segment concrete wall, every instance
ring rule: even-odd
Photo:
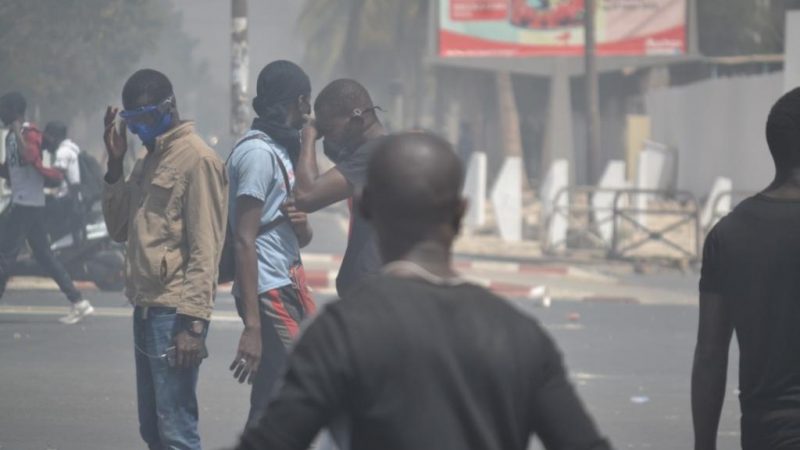
[[[764,188],[772,179],[774,172],[764,133],[766,119],[770,108],[782,93],[783,77],[781,71],[765,75],[711,79],[686,86],[669,88],[650,92],[645,98],[646,110],[652,121],[652,139],[676,148],[679,152],[678,173],[678,187],[690,190],[699,196],[706,196],[716,178],[722,176],[732,178],[734,189],[756,191]]]

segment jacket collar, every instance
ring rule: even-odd
[[[179,125],[156,138],[154,154],[160,154],[166,151],[174,142],[182,139],[194,133],[194,121],[182,121]]]

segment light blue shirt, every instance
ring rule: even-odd
[[[265,225],[284,215],[280,209],[288,195],[283,175],[277,161],[279,157],[286,168],[291,188],[294,186],[294,170],[286,149],[260,131],[250,130],[240,140],[260,134],[262,138],[251,139],[237,146],[226,164],[229,176],[229,226],[236,228],[236,200],[242,196],[249,196],[264,202],[261,217],[261,226]],[[290,223],[286,220],[270,230],[259,235],[256,241],[256,247],[258,263],[258,290],[259,294],[291,284],[290,273],[291,266],[300,261],[299,243]],[[235,295],[239,290],[234,286]]]

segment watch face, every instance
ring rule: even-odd
[[[203,322],[199,321],[193,321],[191,324],[191,329],[193,333],[199,334],[203,333],[205,327],[204,326]]]

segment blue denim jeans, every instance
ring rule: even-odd
[[[133,322],[137,384],[138,410],[141,436],[151,450],[201,450],[201,445],[197,428],[198,422],[198,409],[196,391],[199,368],[181,369],[170,367],[166,354],[169,347],[173,345],[173,337],[176,331],[176,308],[148,307],[135,307]]]

